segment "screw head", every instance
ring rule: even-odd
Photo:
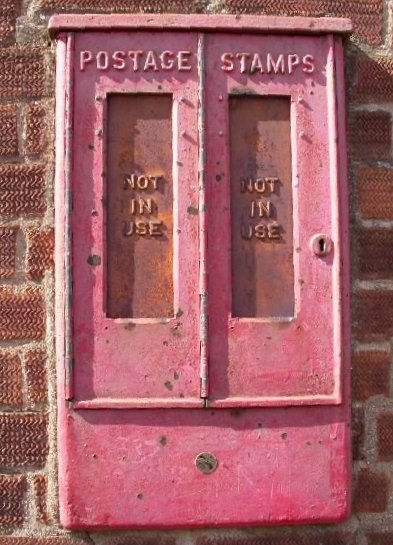
[[[202,452],[197,456],[195,460],[195,464],[197,468],[201,473],[206,474],[211,474],[217,469],[218,465],[218,461],[216,457],[212,453],[206,452]]]

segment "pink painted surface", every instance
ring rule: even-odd
[[[158,29],[209,30],[215,32],[219,31],[265,33],[269,32],[310,33],[318,34],[331,32],[347,34],[352,31],[351,19],[330,17],[328,18],[263,16],[253,15],[203,15],[165,14],[165,16],[154,14],[89,14],[83,15],[65,14],[63,15],[53,15],[49,21],[49,30],[53,35],[62,30],[77,30],[84,31],[88,30],[129,29]]]
[[[334,75],[333,44],[329,36],[319,38],[286,36],[279,39],[273,36],[238,36],[218,34],[209,37],[206,55],[208,79],[206,93],[211,98],[207,102],[207,177],[213,181],[220,174],[222,182],[210,184],[211,191],[208,197],[210,204],[209,226],[211,231],[209,247],[210,339],[210,406],[263,404],[324,403],[341,403],[340,371],[342,364],[340,273],[339,208],[335,137],[336,123],[334,100]],[[293,241],[286,240],[287,245],[293,245],[295,308],[293,318],[284,313],[273,318],[232,317],[231,282],[230,180],[228,126],[228,96],[241,97],[243,92],[256,97],[272,96],[287,97],[291,102],[291,133],[293,220]],[[272,75],[256,72],[250,75],[251,58],[246,59],[245,72],[217,70],[217,60],[226,52],[251,52],[267,51],[276,59],[283,53],[285,60],[293,53],[302,58],[311,54],[315,61],[314,72],[308,73],[301,69],[292,73]],[[333,249],[325,258],[317,257],[310,247],[310,241],[316,233],[326,233],[333,239]],[[278,169],[265,172],[259,167],[254,176],[277,175]],[[269,163],[269,151],[261,147],[262,163]],[[255,280],[269,285],[269,275]],[[290,189],[284,185],[281,189],[289,199]],[[244,177],[249,177],[253,170],[244,168]],[[281,265],[278,260],[274,265],[279,269]],[[276,142],[270,142],[270,147],[274,149]],[[278,223],[282,219],[278,211]]]
[[[132,72],[113,69],[98,71],[91,61],[80,70],[80,62],[75,62],[74,117],[84,122],[75,124],[73,141],[74,157],[72,182],[74,199],[73,228],[74,293],[73,297],[74,329],[77,333],[74,340],[75,396],[76,401],[96,398],[178,400],[183,406],[186,402],[202,405],[199,395],[198,275],[198,249],[195,243],[198,236],[198,215],[188,213],[188,209],[197,207],[198,176],[197,92],[198,86],[196,62],[190,71],[142,71]],[[113,92],[126,94],[157,93],[171,94],[173,102],[172,111],[174,130],[172,147],[176,156],[173,164],[174,222],[173,236],[174,244],[174,296],[172,318],[111,319],[106,315],[105,302],[106,266],[105,249],[105,187],[106,97]],[[177,34],[175,38],[169,34],[147,33],[132,36],[132,49],[138,51],[146,48],[164,51],[171,49],[189,51],[196,57],[196,34]],[[94,57],[99,53],[103,45],[97,34],[84,33],[76,37],[75,58],[80,60],[80,51],[91,51]],[[112,52],[124,50],[129,40],[128,34],[121,32],[105,37],[105,50]],[[100,256],[101,265],[91,266],[88,261],[90,255]],[[142,164],[140,173],[150,174],[148,165]],[[116,182],[120,185],[124,182],[120,177]],[[181,136],[182,132],[187,132],[187,138]]]
[[[341,41],[330,36],[233,36],[214,34],[205,36],[206,82],[204,89],[206,112],[204,142],[200,142],[200,70],[203,63],[197,63],[198,40],[201,53],[201,40],[197,33],[145,32],[75,33],[74,64],[66,49],[67,34],[58,37],[57,77],[56,274],[56,344],[58,368],[59,476],[61,523],[73,529],[167,528],[209,526],[236,526],[338,521],[347,517],[350,503],[349,395],[348,223],[344,126],[344,95]],[[174,212],[180,232],[174,234],[174,310],[181,308],[182,316],[161,322],[106,318],[104,304],[105,270],[105,184],[105,97],[110,93],[173,93],[174,159]],[[291,134],[294,246],[296,308],[295,319],[286,321],[231,318],[229,211],[228,94],[246,89],[254,95],[288,96],[291,101]],[[198,201],[198,146],[207,148],[205,165],[209,324],[208,348],[209,396],[206,409],[199,389],[200,357],[199,263],[198,216],[186,211]],[[119,51],[131,49],[136,50],[191,50],[191,71],[96,70],[92,61],[80,72],[79,51]],[[254,74],[220,71],[220,56],[223,51],[263,51],[314,55],[315,73]],[[72,330],[73,370],[69,371],[65,351],[67,323],[65,187],[70,180],[73,192],[73,271]],[[308,244],[314,233],[325,233],[333,239],[333,252],[326,257],[316,257]],[[202,452],[211,452],[218,459],[218,469],[207,476],[197,469],[194,459]],[[65,134],[70,115],[73,122],[71,170],[68,181]],[[217,160],[224,162],[223,182],[215,182]],[[92,254],[101,257],[101,265],[93,266],[86,261]]]

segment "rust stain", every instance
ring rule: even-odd
[[[101,257],[97,255],[90,255],[87,260],[87,263],[92,266],[99,266],[101,263]]]
[[[249,317],[294,316],[294,291],[292,205],[292,186],[290,136],[290,102],[288,98],[273,97],[232,96],[229,103],[230,109],[231,210],[232,234],[232,315],[239,317]]]
[[[173,232],[172,143],[172,99],[170,95],[111,95],[108,101],[107,190],[108,209],[107,214],[107,314],[113,318],[153,318],[173,316]]]
[[[173,386],[171,382],[168,379],[164,384],[165,387],[170,391],[174,390],[173,389]]]

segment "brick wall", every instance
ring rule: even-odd
[[[184,545],[387,545],[393,542],[393,406],[391,377],[393,325],[393,177],[392,144],[393,82],[392,0],[71,0],[0,0],[0,453],[0,545],[80,545],[84,543],[102,545]],[[58,523],[56,468],[53,309],[54,49],[46,31],[48,15],[55,12],[211,12],[349,16],[354,20],[355,34],[346,47],[351,200],[351,227],[353,290],[353,371],[354,501],[352,518],[343,525],[321,527],[183,532],[74,535],[63,531]]]

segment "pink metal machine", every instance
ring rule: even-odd
[[[333,19],[164,15],[59,15],[50,19],[50,30],[57,37],[56,313],[60,509],[62,525],[75,529],[161,528],[277,524],[337,521],[347,517],[350,503],[348,214],[342,36],[350,31],[349,20]]]

